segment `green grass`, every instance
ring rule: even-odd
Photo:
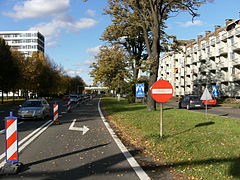
[[[164,108],[163,130],[164,138],[159,138],[159,121],[160,117],[159,106],[157,111],[152,112],[146,110],[146,105],[138,103],[139,104],[129,104],[125,101],[121,101],[119,102],[112,98],[104,98],[103,103],[107,116],[121,128],[133,144],[143,147],[154,156],[156,160],[160,159],[168,167],[172,167],[178,172],[184,173],[188,176],[206,180],[211,180],[240,179],[240,120],[236,120],[228,118],[214,116],[208,115],[206,119],[205,114],[191,112],[186,110]]]

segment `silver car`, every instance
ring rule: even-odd
[[[31,100],[26,100],[21,106],[20,104],[20,109],[18,111],[18,117],[21,119],[45,119],[46,116],[50,116],[50,106],[48,102],[44,99],[29,99]]]

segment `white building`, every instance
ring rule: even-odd
[[[27,56],[31,56],[32,52],[44,52],[44,37],[40,32],[36,31],[0,31],[0,38],[3,38],[10,47],[19,51],[25,55],[27,58]]]
[[[175,97],[187,94],[196,94],[201,95],[206,85],[210,91],[212,86],[216,85],[220,87],[221,96],[232,97],[240,97],[240,19],[238,20],[227,19],[225,27],[215,26],[214,32],[206,31],[205,36],[198,36],[197,40],[179,40],[182,51],[178,53],[165,54],[160,60],[158,78],[161,79],[167,80],[173,85]]]

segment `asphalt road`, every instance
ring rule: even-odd
[[[105,126],[99,114],[98,107],[98,99],[94,99],[78,106],[75,105],[71,113],[66,113],[66,104],[59,103],[60,118],[61,124],[59,125],[54,125],[51,120],[39,121],[24,121],[20,123],[18,127],[19,139],[19,149],[20,153],[19,160],[24,164],[24,168],[19,174],[6,176],[6,175],[0,176],[1,179],[40,179],[44,180],[77,179],[122,179],[137,180],[139,177],[124,156]],[[3,132],[0,136],[0,160],[4,161],[4,135]],[[84,126],[90,129],[83,135],[81,130]],[[129,152],[134,155],[134,150]],[[140,169],[141,173],[145,172]]]
[[[232,118],[236,119],[240,119],[240,113],[239,108],[230,107],[222,106],[208,106],[207,113],[210,114],[220,116]],[[174,101],[167,101],[169,102],[165,103],[165,106],[173,108],[178,108],[178,102]],[[191,111],[203,113],[207,112],[206,111],[205,109],[192,109]]]

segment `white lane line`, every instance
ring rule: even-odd
[[[46,128],[44,128],[45,126],[48,127],[54,122],[51,120],[50,120],[48,121],[44,124],[35,130],[19,142],[18,145],[19,146],[25,142],[26,141],[27,141],[23,146],[19,148],[19,154],[21,150],[26,147],[26,143],[27,145],[31,142],[44,131],[42,131],[43,129],[46,130]],[[4,157],[5,159],[5,153],[4,153],[0,155],[0,159],[1,161]],[[34,136],[32,135],[37,134]],[[30,139],[29,140],[29,141],[26,140]]]
[[[101,98],[98,103],[98,109],[100,116],[109,132],[116,143],[121,151],[124,155],[132,168],[133,168],[135,172],[138,176],[140,180],[150,180],[150,178],[146,173],[141,167],[131,154],[129,152],[122,142],[121,141],[117,136],[110,126],[108,122],[106,121],[105,117],[104,117],[100,107],[100,104]]]
[[[19,153],[27,146],[32,142],[41,134],[54,122],[52,120],[50,123],[43,128],[36,134],[31,138],[24,144],[19,148]]]

